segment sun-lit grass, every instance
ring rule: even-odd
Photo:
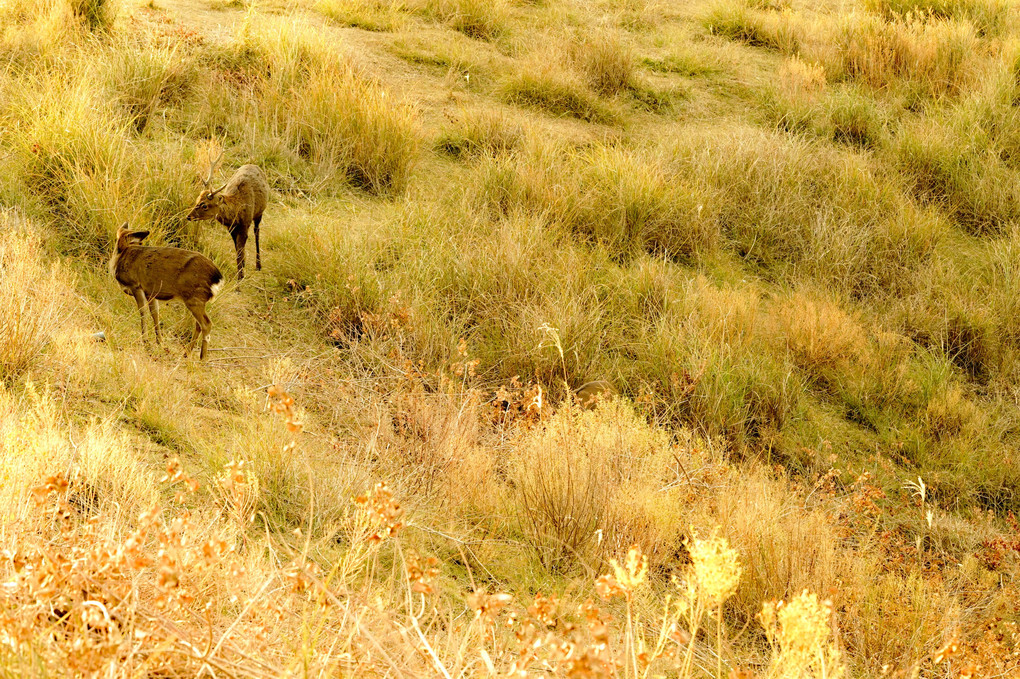
[[[1020,177],[1019,64],[1012,15],[994,0],[841,3],[640,1],[304,0],[299,6],[226,3],[73,4],[63,0],[0,1],[0,407],[0,675],[477,676],[543,673],[559,677],[926,676],[1008,676],[1016,659],[1019,481],[1016,389],[1020,371],[1018,181]],[[163,347],[140,333],[137,309],[106,270],[115,228],[124,221],[150,232],[149,243],[202,250],[228,273],[234,250],[221,225],[184,221],[209,164],[223,150],[217,183],[244,162],[260,165],[273,189],[261,228],[262,270],[226,285],[209,307],[215,329],[207,361],[179,357],[193,324],[179,304],[162,305]],[[572,392],[590,382],[605,386],[603,399],[577,402]]]

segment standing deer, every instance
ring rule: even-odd
[[[143,307],[147,305],[152,318],[157,344],[161,343],[158,313],[158,300],[180,299],[195,318],[196,323],[192,339],[185,352],[185,357],[189,356],[197,339],[201,335],[200,359],[205,359],[212,323],[205,309],[206,303],[215,296],[223,284],[223,276],[211,260],[200,253],[172,247],[153,247],[140,245],[148,235],[149,231],[131,231],[126,222],[117,231],[116,250],[110,261],[110,270],[124,292],[135,299],[141,319],[141,333],[145,337],[145,316]]]
[[[260,245],[259,240],[261,219],[268,200],[269,186],[264,174],[257,166],[249,164],[241,166],[226,183],[218,189],[212,190],[211,183],[215,169],[222,157],[223,153],[211,163],[208,176],[203,182],[205,188],[200,194],[187,219],[194,220],[215,219],[227,227],[235,245],[238,281],[244,278],[245,250],[249,227],[254,225],[256,256],[256,271],[261,269]]]

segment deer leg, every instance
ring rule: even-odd
[[[212,324],[210,319],[205,310],[205,306],[204,302],[194,302],[196,303],[187,304],[188,308],[196,319],[197,328],[200,332],[201,336],[200,359],[204,360],[206,355],[208,340]],[[189,345],[189,353],[191,348]]]
[[[157,345],[161,344],[161,337],[159,323],[158,300],[154,297],[148,300],[148,306],[150,314],[152,318]]]
[[[256,254],[256,263],[255,267],[257,271],[261,269],[260,244],[260,224],[262,216],[261,214],[254,217],[253,222],[255,240]]]
[[[247,225],[233,227],[231,235],[235,244],[238,280],[243,280],[244,275],[245,257],[245,249],[247,238]]]
[[[195,326],[192,337],[186,348],[185,353],[185,359],[189,356],[197,340],[201,333],[201,324],[196,320]]]
[[[136,302],[140,318],[141,332],[143,343],[145,340],[145,319],[144,308],[146,304],[144,294],[141,289],[137,289],[133,292],[133,296]]]

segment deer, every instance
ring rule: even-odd
[[[223,284],[223,276],[212,260],[200,253],[173,247],[158,247],[141,245],[150,232],[129,229],[126,221],[117,231],[116,249],[109,262],[110,271],[125,293],[134,298],[140,315],[142,338],[146,335],[144,306],[148,307],[152,319],[157,345],[162,344],[159,326],[158,302],[179,299],[195,318],[195,330],[185,352],[185,358],[189,357],[197,340],[201,336],[200,359],[205,360],[212,323],[205,309],[207,303],[216,296]]]
[[[256,252],[256,270],[261,270],[261,262],[259,237],[261,220],[269,195],[269,185],[262,171],[255,165],[247,164],[240,167],[222,187],[212,190],[211,183],[215,170],[223,156],[221,152],[219,157],[211,163],[208,175],[203,181],[204,187],[187,217],[187,221],[214,219],[227,227],[235,246],[238,281],[244,279],[245,251],[249,228],[253,226]]]

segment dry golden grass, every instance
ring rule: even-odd
[[[1010,22],[994,2],[911,4],[932,13],[904,15],[889,1],[852,14],[831,3],[474,2],[327,2],[266,10],[168,0],[165,7],[12,0],[0,4],[0,281],[7,292],[0,310],[0,675],[478,676],[540,673],[568,677],[1006,676],[1017,668],[1020,547],[1015,397],[1020,351],[1016,303],[1017,70]],[[259,163],[275,189],[262,229],[263,271],[225,289],[210,308],[217,330],[206,363],[176,357],[191,328],[180,309],[165,309],[166,353],[143,342],[135,309],[105,271],[112,229],[126,219],[152,231],[151,241],[200,249],[226,268],[234,253],[221,231],[182,221],[210,157],[224,149],[226,167]],[[598,379],[615,393],[588,411],[570,400],[572,390]]]

